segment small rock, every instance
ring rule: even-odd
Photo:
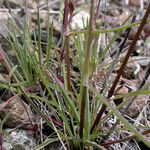
[[[71,26],[73,30],[80,29],[85,29],[83,28],[87,27],[87,23],[90,17],[89,13],[86,11],[81,11],[79,12],[73,16],[71,24]]]
[[[150,37],[148,37],[145,42],[144,44],[145,44],[146,49],[145,54],[146,56],[150,56]]]
[[[5,123],[6,126],[7,124],[7,126],[12,128],[17,127],[21,125],[24,128],[29,128],[31,125],[30,120],[29,122],[30,119],[33,120],[34,116],[32,112],[31,111],[30,107],[18,97],[15,98],[4,107],[3,106],[1,110],[0,111],[0,118],[3,119],[9,111],[9,115]],[[3,105],[3,104],[4,103],[0,104]],[[29,116],[27,115],[29,114]],[[28,111],[28,114],[27,113]]]
[[[133,40],[135,36],[137,31],[134,29],[132,29],[129,34],[128,38],[129,40]]]
[[[28,135],[27,131],[18,129],[16,130],[10,131],[10,129],[6,129],[3,131],[7,134],[4,134],[3,139],[3,145],[2,145],[4,149],[9,150],[29,150],[34,149],[34,148],[36,144],[36,140],[30,135]]]
[[[4,0],[3,0],[3,4],[6,8],[9,7],[14,9],[17,8],[24,6],[25,6],[26,1],[24,0],[17,1],[15,0],[6,0],[8,1]]]
[[[120,14],[117,16],[112,17],[112,16],[107,15],[107,17],[104,13],[102,16],[103,20],[105,18],[107,23],[112,27],[116,27],[122,25],[123,22],[130,16],[131,12],[127,9],[123,9],[121,14],[121,11]]]
[[[78,7],[82,5],[85,5],[85,0],[76,0],[74,3],[75,7]]]
[[[2,0],[1,2],[0,0],[0,8],[2,8],[3,4]]]
[[[136,35],[137,31],[138,30],[132,29],[129,34],[128,38],[129,40],[133,40]],[[142,40],[145,36],[145,34],[143,30],[139,38],[139,39],[142,38]]]
[[[56,11],[59,11],[61,6],[61,3],[62,2],[58,1],[56,2],[52,5],[51,6],[52,9]]]
[[[150,37],[150,23],[146,24],[143,28],[143,29],[145,33],[145,37],[146,39],[149,35]]]
[[[129,4],[134,6],[139,7],[140,5],[140,0],[129,0]]]
[[[136,79],[138,76],[141,68],[139,64],[135,62],[131,63],[128,63],[124,70],[123,74],[122,75],[124,78],[129,79]]]
[[[8,19],[8,13],[6,12],[0,12],[0,34],[1,34],[5,37],[6,37],[8,33],[6,28]]]
[[[133,55],[132,60],[135,61],[140,65],[144,67],[148,66],[150,62],[150,57],[142,56],[134,56]]]
[[[3,4],[6,8],[9,7],[13,9],[17,8],[21,8],[26,7],[26,5],[30,8],[37,9],[37,2],[36,2],[32,0],[18,0],[20,1],[12,0],[3,0]]]
[[[108,10],[107,15],[109,15],[115,17],[119,16],[121,12],[121,10],[117,9],[113,10]]]
[[[146,107],[146,101],[148,100],[147,96],[143,95],[139,96],[138,96],[134,101],[130,107],[127,112],[127,115],[132,118],[133,118],[137,117],[140,112],[144,107],[145,105]]]

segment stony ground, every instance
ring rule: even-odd
[[[7,150],[14,149],[32,149],[36,144],[36,139],[32,135],[32,131],[29,130],[30,127],[28,117],[24,110],[24,106],[22,105],[27,105],[23,102],[20,104],[17,97],[12,97],[11,93],[0,88],[0,116],[2,120],[7,113],[8,112],[13,112],[8,120],[5,124],[6,126],[4,131],[8,133],[4,137],[3,143],[3,147]],[[18,0],[20,1],[12,0],[0,0],[0,46],[5,50],[8,55],[12,55],[8,45],[4,38],[8,38],[8,33],[6,27],[8,27],[8,22],[9,18],[13,16],[17,23],[20,30],[24,29],[25,14],[29,16],[31,29],[30,27],[31,34],[37,27],[37,22],[36,17],[38,7],[40,10],[41,24],[42,30],[42,40],[46,42],[46,35],[45,31],[46,25],[46,7],[45,0]],[[127,93],[132,90],[135,90],[142,79],[145,71],[150,63],[150,24],[147,23],[139,40],[138,41],[135,51],[129,62],[118,86],[116,94]],[[131,0],[127,1],[119,0],[102,0],[101,5],[96,22],[98,28],[99,24],[105,23],[104,28],[114,28],[122,25],[125,19],[127,19],[132,13],[136,13],[136,21],[140,21],[143,14],[148,4],[148,0],[144,0],[142,4],[142,0]],[[134,124],[143,124],[149,126],[150,124],[150,97],[146,96],[138,96],[136,100],[128,111],[127,116],[129,120],[134,121]],[[57,43],[59,39],[61,34],[62,24],[62,18],[59,18],[60,12],[64,8],[61,8],[61,2],[58,0],[49,0],[49,9],[50,15],[53,19],[54,29],[54,42]],[[89,17],[88,6],[83,0],[77,0],[75,3],[75,8],[78,9],[79,13],[73,17],[72,24],[72,28],[76,31],[76,24],[78,24],[80,30],[83,28],[82,23],[82,18],[85,18],[85,20]],[[135,26],[130,33],[129,38],[123,51],[120,57],[124,57],[127,49],[132,41],[137,29]],[[123,34],[113,45],[110,52],[112,59],[115,57],[115,50],[120,47],[118,46],[124,38]],[[93,81],[97,88],[101,91],[101,83],[100,79],[104,76],[98,72],[93,77]],[[35,117],[28,105],[27,107],[30,116]],[[2,63],[0,66],[0,73],[3,74]],[[101,42],[105,44],[105,37],[103,37]],[[116,74],[118,68],[116,68],[112,76]],[[103,49],[104,45],[101,43],[100,49]],[[5,102],[9,99],[10,101],[9,105]],[[147,83],[150,83],[150,77],[147,81]],[[111,33],[107,38],[112,37]],[[26,8],[27,8],[27,13],[25,13]],[[110,59],[110,56],[107,57]],[[120,103],[120,100],[117,101]],[[73,46],[73,40],[72,43]]]

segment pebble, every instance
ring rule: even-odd
[[[81,11],[79,12],[73,16],[71,24],[71,26],[73,30],[80,29],[85,29],[83,28],[87,27],[87,21],[89,20],[90,16],[88,12],[86,11]]]

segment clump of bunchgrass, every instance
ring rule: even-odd
[[[49,15],[47,15],[47,42],[46,53],[43,53],[41,43],[41,37],[40,16],[38,11],[37,15],[38,25],[37,30],[38,34],[38,38],[33,41],[27,19],[25,24],[24,31],[20,31],[13,20],[11,21],[14,31],[9,32],[10,36],[9,42],[17,60],[17,65],[11,77],[11,82],[0,84],[1,86],[6,88],[23,97],[31,106],[35,112],[41,119],[40,125],[44,127],[45,122],[50,127],[46,130],[52,130],[46,139],[42,134],[42,129],[40,130],[41,134],[41,140],[42,144],[38,145],[35,149],[40,149],[54,142],[60,141],[64,149],[106,149],[105,147],[111,146],[116,143],[126,142],[132,139],[138,138],[150,148],[149,142],[145,139],[144,134],[148,134],[150,130],[145,130],[141,133],[130,123],[124,117],[125,112],[130,106],[137,95],[144,94],[150,94],[149,90],[142,89],[148,76],[150,71],[148,70],[145,75],[145,79],[141,83],[137,91],[131,92],[126,95],[120,95],[114,96],[114,92],[125,67],[130,56],[133,51],[139,36],[150,12],[150,6],[149,6],[141,23],[129,23],[129,19],[125,21],[122,27],[108,30],[100,30],[95,28],[95,21],[94,14],[99,12],[94,12],[94,0],[91,0],[90,5],[90,17],[87,30],[70,32],[69,29],[70,22],[73,15],[74,8],[72,2],[66,0],[64,4],[64,9],[62,41],[62,47],[56,52],[57,49],[53,43],[52,30],[51,28],[50,30]],[[103,61],[113,43],[120,34],[126,30],[126,39],[131,27],[138,24],[140,24],[136,35],[130,46],[114,81],[110,82],[106,77],[101,91],[98,91],[91,81],[94,73],[99,70],[106,72],[109,78],[112,72],[111,67],[116,66],[113,61],[100,68],[99,67]],[[99,51],[99,36],[102,34],[107,34],[114,31],[116,32],[113,38],[108,43],[101,53]],[[9,60],[1,49],[0,54],[3,65],[9,74],[15,65]],[[134,135],[132,135],[121,139],[109,141],[111,135],[122,131],[120,130],[128,131]],[[105,126],[106,122],[113,116],[117,116],[117,122],[110,128]],[[72,53],[72,48],[69,43],[71,35],[74,39],[77,57]],[[118,98],[126,99],[117,107],[110,102]],[[72,61],[76,62],[77,71],[74,71],[71,63]],[[106,109],[110,112],[102,118]],[[117,61],[122,48],[117,54],[116,61]],[[33,87],[36,87],[36,90],[26,90]],[[18,41],[18,35],[20,36],[21,42]],[[117,128],[117,124],[123,127]],[[52,56],[55,53],[57,57]],[[124,108],[124,111],[119,111]],[[96,141],[100,138],[99,142]]]

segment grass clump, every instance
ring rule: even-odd
[[[38,11],[37,19],[38,21],[37,33],[38,37],[33,40],[29,29],[28,18],[26,18],[26,23],[23,31],[20,31],[12,19],[11,24],[14,30],[10,32],[10,39],[8,39],[17,61],[16,65],[6,55],[2,48],[0,50],[0,60],[7,73],[11,77],[9,82],[1,80],[0,85],[2,87],[8,89],[14,94],[20,95],[33,109],[36,115],[40,116],[41,120],[40,122],[34,122],[33,127],[35,135],[38,131],[36,127],[40,124],[41,128],[39,130],[41,134],[39,145],[34,149],[41,149],[52,143],[58,142],[59,140],[64,149],[103,149],[114,144],[128,141],[137,138],[150,148],[150,143],[145,138],[144,134],[148,134],[150,130],[149,128],[139,132],[137,127],[127,121],[124,115],[137,95],[144,94],[149,94],[150,92],[148,89],[143,89],[145,82],[149,75],[149,68],[147,71],[144,79],[141,83],[137,91],[132,91],[126,95],[120,95],[114,96],[114,92],[125,67],[133,51],[139,36],[150,12],[150,6],[148,6],[147,10],[141,22],[136,35],[129,48],[125,57],[124,58],[116,77],[111,81],[108,80],[113,71],[112,67],[115,67],[115,63],[111,61],[101,66],[107,55],[109,50],[113,43],[122,32],[130,32],[129,28],[138,24],[133,20],[131,25],[129,19],[124,22],[123,26],[115,29],[101,30],[95,28],[95,17],[97,13],[94,12],[94,0],[91,0],[90,4],[90,18],[87,26],[87,30],[81,31],[70,31],[70,22],[73,15],[74,8],[72,2],[66,0],[64,4],[63,30],[62,37],[62,44],[61,48],[53,44],[53,30],[50,26],[49,21],[49,15],[47,15],[47,33],[46,52],[43,52],[41,38],[40,16]],[[102,82],[103,88],[99,92],[92,82],[93,76],[99,72],[109,75],[110,76],[105,76],[105,82]],[[99,53],[99,47],[101,43],[99,43],[101,34],[107,34],[115,31],[115,35],[108,43],[103,50]],[[123,132],[129,131],[133,135],[110,141],[111,135]],[[116,115],[117,119],[116,123],[111,128],[106,126],[109,119]],[[125,100],[118,106],[113,105],[113,101],[120,98]],[[46,138],[45,137],[42,129],[45,125],[49,125],[46,130],[48,134]],[[73,37],[75,45],[75,49],[70,44],[70,37]],[[122,49],[119,50],[117,60],[118,60]],[[106,115],[104,115],[106,110],[110,112]],[[18,35],[20,36],[21,42],[18,41]],[[124,44],[125,44],[128,33],[126,36]],[[99,137],[101,141],[97,141]]]

